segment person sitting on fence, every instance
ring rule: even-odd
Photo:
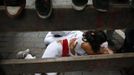
[[[50,42],[47,47],[44,51],[43,56],[42,54],[42,58],[50,58],[61,57],[76,56],[90,55],[103,54],[113,54],[113,51],[110,49],[109,49],[106,35],[105,34],[103,31],[88,31],[84,32],[80,31],[73,31],[68,34],[64,36],[62,36],[56,39],[54,38],[56,37],[51,36],[53,37],[47,37],[44,39],[52,38],[52,40],[55,39],[54,41]],[[47,75],[55,75],[58,73],[47,73]],[[50,33],[48,34],[45,36],[50,35]],[[26,55],[25,55],[26,57],[28,56]],[[22,53],[18,54],[19,55]]]

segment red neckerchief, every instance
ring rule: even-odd
[[[65,39],[63,41],[62,47],[63,45],[62,56],[62,57],[66,57],[69,56],[69,50],[68,41],[69,40]]]

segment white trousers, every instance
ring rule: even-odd
[[[53,41],[57,41],[61,39],[65,38],[65,36],[66,36],[72,31],[64,31],[62,32],[61,30],[61,33],[57,32],[48,32],[44,40],[44,43],[47,45],[53,42]],[[54,37],[55,34],[61,35],[61,37]]]
[[[83,32],[81,31],[64,31],[60,33],[62,33],[62,34],[58,33],[48,32],[44,40],[44,43],[48,45],[49,44],[53,42],[54,41],[56,41],[67,38],[77,38],[83,34]],[[63,37],[54,37],[55,34],[58,34],[62,36]],[[63,33],[64,33],[65,34],[63,34]]]
[[[58,43],[57,41],[62,39],[67,38],[80,37],[78,36],[84,32],[78,31],[66,31],[66,33],[65,31],[63,35],[62,33],[62,37],[54,37],[55,34],[51,33],[53,32],[48,32],[48,33],[45,38],[44,40],[45,44],[49,44],[44,52],[42,56],[42,58],[50,58],[61,57],[62,55],[62,47],[61,43]],[[57,73],[47,73],[47,75],[57,75]],[[41,75],[39,74],[34,74],[37,75]]]
[[[61,57],[62,53],[62,47],[61,43],[59,43],[56,41],[51,43],[50,42],[49,47],[48,45],[45,51],[42,56],[42,58],[48,58]],[[57,75],[57,73],[47,73],[47,75]],[[55,66],[55,68],[56,68],[56,67]]]

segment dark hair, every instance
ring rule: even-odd
[[[88,31],[84,33],[83,36],[84,39],[83,40],[90,43],[92,47],[92,49],[95,51],[93,52],[98,52],[99,48],[100,50],[100,46],[103,42],[107,41],[107,38],[104,32],[102,31]]]

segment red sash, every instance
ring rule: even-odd
[[[65,39],[63,41],[62,47],[63,45],[62,56],[62,57],[66,57],[69,56],[69,50],[68,41],[69,40]]]

